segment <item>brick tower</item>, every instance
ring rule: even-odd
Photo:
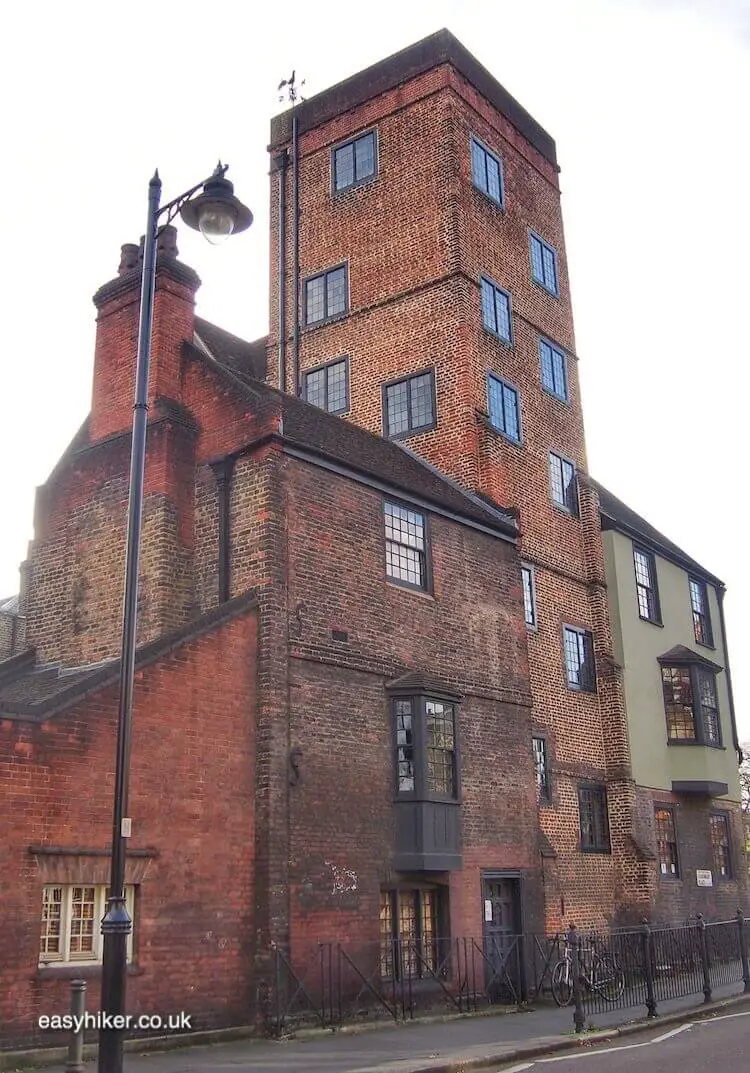
[[[646,862],[637,837],[626,719],[618,669],[612,657],[596,491],[589,483],[554,140],[445,29],[278,116],[271,124],[271,266],[269,379],[348,420],[395,439],[472,491],[518,512],[533,697],[533,750],[537,763],[547,926],[604,924],[636,913],[648,899]]]

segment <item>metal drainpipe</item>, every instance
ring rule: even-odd
[[[300,216],[299,195],[299,138],[298,119],[295,108],[292,120],[292,170],[293,202],[293,258],[294,304],[293,363],[293,393],[299,397],[300,352],[300,291],[299,268],[299,220]]]
[[[725,665],[725,673],[726,677],[734,748],[737,754],[738,764],[742,762],[742,752],[738,737],[729,658],[724,609],[725,587],[716,587],[719,609]]]
[[[286,215],[286,183],[287,149],[277,156],[279,179],[278,204],[279,208],[278,240],[279,250],[278,266],[279,280],[278,290],[279,296],[278,325],[279,338],[278,345],[278,358],[279,388],[282,392],[286,391]]]

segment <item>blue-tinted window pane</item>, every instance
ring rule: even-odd
[[[472,169],[472,180],[475,186],[498,204],[502,205],[502,187],[501,168],[499,158],[484,148],[476,139],[472,138],[471,145]]]
[[[319,276],[307,281],[306,286],[306,323],[311,324],[324,319],[325,315],[325,276]]]
[[[487,191],[490,197],[498,203],[501,203],[501,192],[500,171],[498,162],[487,154]]]
[[[305,393],[307,401],[321,408],[326,408],[325,375],[325,370],[321,369],[306,374],[305,379]]]
[[[516,441],[520,441],[519,395],[516,390],[490,374],[488,381],[489,413],[492,424],[510,438]]]
[[[432,424],[434,419],[433,410],[432,373],[412,378],[410,382],[411,397],[410,402],[410,409],[411,427],[415,429]]]
[[[335,182],[335,186],[337,190],[343,189],[350,185],[354,182],[354,145],[351,143],[335,151],[334,158]]]
[[[338,413],[347,409],[347,366],[345,360],[327,367],[327,410],[332,413]]]
[[[481,284],[481,297],[483,322],[486,327],[493,332],[497,332],[497,326],[495,310],[494,288],[489,281],[482,279]]]
[[[482,191],[487,192],[486,171],[485,162],[486,156],[484,151],[477,141],[472,139],[471,147],[472,153],[472,179],[475,185]]]
[[[567,400],[567,384],[564,354],[544,340],[540,340],[540,353],[542,377],[542,383],[546,390],[564,400]]]
[[[375,168],[375,137],[373,133],[369,133],[358,139],[354,142],[355,156],[355,173],[356,181],[360,181],[374,174]]]
[[[386,399],[388,435],[393,436],[409,430],[408,382],[404,381],[397,384],[391,385],[386,388]]]
[[[511,336],[510,319],[510,299],[503,291],[495,290],[495,297],[497,328],[497,334],[506,341],[510,341]]]
[[[531,252],[532,274],[534,279],[538,282],[543,283],[544,279],[544,271],[542,257],[542,245],[540,240],[534,236],[531,236],[530,243]]]
[[[345,269],[342,267],[328,273],[326,282],[327,288],[327,316],[330,317],[345,311],[346,307],[346,284]]]
[[[542,255],[544,275],[543,281],[546,287],[557,294],[557,282],[556,261],[554,253],[549,247],[545,246],[542,251]]]

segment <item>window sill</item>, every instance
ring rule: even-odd
[[[307,323],[302,326],[302,330],[305,332],[309,332],[324,326],[339,322],[345,319],[349,316],[351,311],[348,308],[347,310],[339,314],[308,324]]]
[[[544,394],[552,399],[562,403],[568,407],[572,406],[567,396],[562,396],[547,387],[542,382],[542,389]]]
[[[482,326],[484,333],[501,344],[505,347],[510,350],[514,349],[513,339],[506,339],[495,332],[482,322]]]
[[[716,644],[711,644],[704,642],[698,641],[696,638],[696,644],[702,648],[712,651],[716,651]]]
[[[523,439],[515,439],[498,427],[488,418],[488,426],[491,431],[508,443],[513,446],[520,449],[524,448],[524,443]]]
[[[590,855],[592,854],[597,855],[604,855],[611,856],[612,851],[610,847],[585,847],[581,846],[579,851],[583,854]]]
[[[476,194],[481,202],[491,205],[492,207],[502,215],[504,215],[506,211],[504,201],[499,202],[486,192],[472,182],[471,188]]]
[[[671,875],[659,872],[658,877],[660,882],[664,882],[672,884],[677,883],[682,883],[683,881],[681,876],[677,875]]]
[[[659,620],[651,619],[639,614],[639,620],[643,622],[654,626],[660,628],[664,628],[663,622]]]
[[[407,593],[434,602],[435,600],[434,594],[428,591],[405,584],[401,584],[388,578],[385,585],[400,592]]]
[[[37,965],[36,976],[40,979],[82,979],[87,980],[100,978],[102,973],[102,963],[73,963],[67,962],[65,963],[50,963]],[[138,976],[143,974],[144,970],[138,964],[128,963],[126,971],[128,976]]]
[[[573,686],[566,682],[566,687],[569,692],[580,695],[596,697],[597,695],[597,689],[586,689]]]
[[[561,514],[565,515],[573,520],[578,521],[581,519],[578,511],[574,512],[565,506],[550,498],[550,503],[553,508]]]
[[[548,295],[558,300],[560,299],[559,291],[554,291],[549,288],[543,283],[534,277],[532,276],[532,281],[534,285]]]
[[[427,425],[393,434],[389,434],[384,430],[382,436],[390,441],[394,442],[410,438],[434,430],[437,426],[437,420]]]
[[[698,740],[690,739],[668,739],[666,744],[670,747],[676,746],[699,747],[713,749],[719,751],[726,751],[726,747],[722,744],[714,744]]]
[[[353,182],[341,189],[337,189],[333,183],[332,185],[331,195],[334,201],[343,198],[350,193],[376,183],[380,174],[376,171],[375,173],[364,178]]]

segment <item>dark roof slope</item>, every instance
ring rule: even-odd
[[[479,523],[507,537],[516,538],[518,530],[514,515],[500,506],[485,502],[442,474],[409,449],[359,427],[304,400],[282,392],[239,371],[214,352],[208,357],[200,348],[188,347],[188,352],[200,360],[206,361],[256,408],[270,402],[280,409],[282,438],[286,444],[382,483],[390,488]]]
[[[267,366],[266,351],[267,337],[263,337],[252,342],[248,342],[201,318],[196,316],[194,321],[196,333],[201,341],[220,362],[239,375],[249,376],[257,380],[265,380],[267,375]]]
[[[717,586],[723,587],[723,582],[686,553],[644,519],[595,480],[589,478],[599,494],[603,529],[614,528],[640,540],[649,547],[671,561]]]
[[[552,165],[557,166],[555,141],[447,29],[443,29],[308,99],[296,106],[300,132],[305,132],[353,108],[444,63],[451,63]],[[270,148],[285,144],[290,139],[292,109],[272,118]]]
[[[0,599],[0,612],[14,615],[19,612],[19,597],[16,593],[16,595],[2,599]]]
[[[90,693],[101,689],[117,681],[120,670],[120,660],[114,659],[99,664],[68,670],[57,664],[38,665],[34,664],[34,651],[32,649],[0,664],[0,717],[41,721],[61,711]],[[141,647],[136,655],[136,667],[142,669],[181,645],[198,637],[256,605],[255,591],[250,591],[220,605],[175,631]]]

